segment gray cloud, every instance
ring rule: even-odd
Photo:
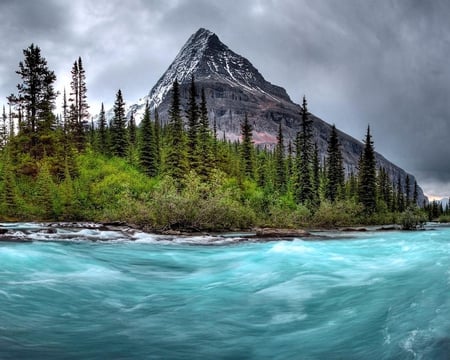
[[[409,0],[399,2],[347,0],[343,1],[255,0],[248,1],[172,0],[147,1],[143,0],[122,1],[112,0],[67,2],[46,0],[1,1],[0,6],[0,28],[4,45],[0,57],[0,94],[3,98],[14,90],[18,80],[14,72],[21,58],[23,49],[33,42],[39,45],[50,66],[58,74],[58,89],[67,86],[71,64],[80,55],[83,59],[87,73],[89,98],[94,112],[101,101],[111,105],[118,87],[122,89],[126,99],[134,101],[146,94],[168,66],[188,37],[200,27],[205,27],[215,32],[232,49],[248,58],[269,81],[286,88],[292,99],[298,102],[304,94],[308,97],[311,111],[357,138],[362,139],[368,122],[372,128],[376,149],[388,158],[417,176],[419,181],[430,194],[450,195],[450,148],[448,139],[450,132],[450,68],[447,64],[450,53],[450,2],[442,0],[429,2]]]

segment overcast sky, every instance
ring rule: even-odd
[[[376,150],[398,165],[415,175],[427,195],[442,197],[450,196],[450,1],[397,0],[344,0],[338,1],[264,0],[79,0],[75,1],[53,0],[0,0],[0,26],[2,46],[0,53],[0,103],[6,103],[6,96],[14,92],[19,79],[15,73],[23,57],[22,50],[34,43],[39,46],[50,67],[58,77],[58,91],[68,86],[71,66],[78,56],[82,57],[87,77],[88,95],[92,113],[97,113],[101,102],[107,107],[112,105],[117,89],[121,88],[126,100],[131,103],[146,95],[170,64],[186,40],[201,26],[216,33],[223,42],[236,52],[248,58],[270,82],[284,87],[295,102],[299,102],[304,93],[308,97],[310,111],[358,139],[362,139],[369,123],[372,129]]]

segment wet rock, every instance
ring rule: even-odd
[[[288,229],[266,228],[258,228],[254,230],[256,232],[255,236],[261,238],[284,238],[305,237],[310,237],[311,235],[312,234],[302,229]]]

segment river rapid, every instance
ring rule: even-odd
[[[434,230],[411,232],[394,231],[339,234],[331,233],[327,241],[283,240],[266,242],[240,241],[239,235],[224,237],[167,237],[149,234],[93,229],[48,228],[38,224],[1,224],[0,228],[10,229],[8,237],[0,238],[0,359],[450,359],[450,228],[440,226]]]

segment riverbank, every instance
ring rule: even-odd
[[[324,228],[318,229],[293,229],[271,228],[257,228],[220,232],[167,231],[148,231],[138,226],[121,222],[107,222],[103,223],[89,222],[34,222],[19,223],[6,223],[0,224],[0,242],[64,241],[71,241],[86,240],[94,242],[123,241],[129,241],[146,242],[144,241],[167,243],[174,242],[192,244],[214,245],[239,243],[244,242],[268,242],[284,240],[289,241],[300,239],[306,241],[317,241],[343,239],[359,237],[364,233],[370,233],[392,231],[401,231],[400,227],[396,225],[370,226],[364,227],[349,227],[328,229]]]

